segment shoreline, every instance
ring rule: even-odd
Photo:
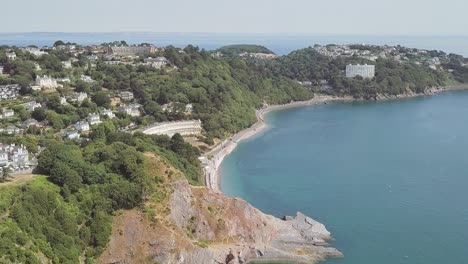
[[[210,151],[202,156],[201,159],[204,167],[205,177],[205,184],[208,188],[217,192],[221,192],[219,167],[226,156],[230,154],[237,146],[240,142],[256,135],[264,131],[267,127],[265,119],[266,115],[272,112],[286,109],[309,106],[318,105],[330,102],[351,102],[357,100],[350,96],[341,97],[326,95],[315,95],[312,99],[305,101],[300,101],[279,105],[272,105],[255,111],[257,120],[252,126],[237,133],[222,142]]]
[[[266,115],[272,112],[286,109],[324,104],[331,102],[335,102],[382,101],[386,101],[412,98],[426,96],[432,96],[442,92],[462,90],[468,90],[468,85],[461,84],[439,87],[433,87],[428,89],[423,93],[416,93],[396,95],[378,95],[375,100],[355,98],[351,96],[336,96],[317,94],[311,99],[306,101],[298,101],[280,105],[271,105],[261,109],[256,110],[256,115],[257,121],[250,127],[236,133],[216,146],[210,151],[199,157],[202,163],[205,176],[205,183],[206,187],[217,192],[222,193],[221,186],[221,177],[219,168],[225,157],[234,151],[238,144],[242,141],[252,137],[262,132],[268,127],[265,120]]]

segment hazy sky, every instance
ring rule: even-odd
[[[0,32],[111,32],[134,31],[169,32],[205,32],[228,33],[301,33],[324,34],[418,35],[468,35],[468,21],[466,13],[468,9],[468,0],[290,0],[228,0],[57,0],[0,0],[1,20]]]

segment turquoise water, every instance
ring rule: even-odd
[[[263,211],[276,216],[293,215],[297,211],[301,211],[325,224],[335,239],[331,244],[344,253],[345,258],[328,260],[324,263],[343,264],[397,264],[468,263],[468,92],[459,91],[441,94],[436,96],[389,102],[370,103],[338,103],[293,109],[272,113],[267,117],[270,127],[268,131],[240,144],[236,150],[226,158],[221,167],[223,191],[230,196],[242,197]]]

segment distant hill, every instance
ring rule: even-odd
[[[217,50],[225,55],[234,55],[232,56],[238,55],[244,52],[251,53],[257,53],[274,54],[274,52],[263,46],[259,45],[240,44],[238,45],[230,45],[222,47]]]

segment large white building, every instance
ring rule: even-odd
[[[351,65],[351,64],[346,66],[346,77],[351,78],[353,78],[357,76],[360,76],[364,78],[373,78],[375,75],[375,65],[366,65],[368,64],[361,65],[359,64],[355,65]]]
[[[158,123],[157,123],[152,126],[142,129],[143,134],[154,135],[152,134],[161,135],[166,135],[171,137],[177,133],[181,135],[197,135],[201,134],[202,130],[202,124],[200,120],[186,120],[182,121]]]
[[[58,86],[57,81],[53,78],[46,75],[42,76],[37,76],[36,81],[36,85],[42,88],[47,88],[45,89],[53,88],[57,88]]]
[[[31,164],[29,157],[29,153],[25,146],[21,145],[10,144],[6,144],[0,143],[0,167],[4,167],[8,166],[15,171],[18,170],[30,168]]]
[[[34,55],[35,56],[39,57],[43,55],[48,54],[48,53],[38,48],[32,47],[28,47],[24,48],[24,50],[25,51]]]
[[[16,53],[13,51],[9,52],[8,53],[7,51],[6,56],[9,60],[15,60],[16,58]]]

